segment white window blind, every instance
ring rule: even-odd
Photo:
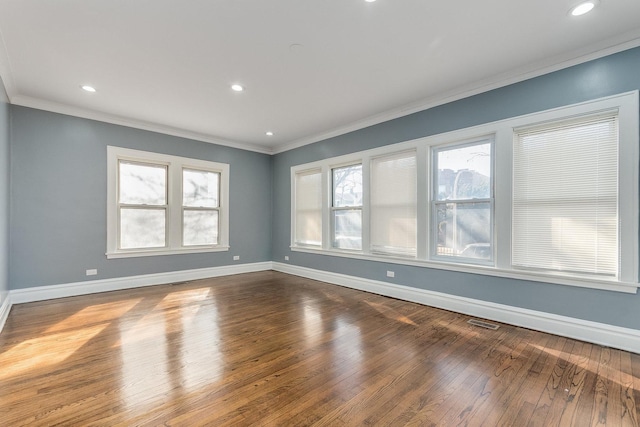
[[[296,173],[295,180],[295,243],[302,245],[321,246],[322,242],[322,190],[321,179],[322,175],[320,170],[314,170]]]
[[[370,164],[371,184],[370,194],[371,246],[371,252],[394,255],[415,257],[417,249],[417,168],[416,151],[388,155],[372,159]]]
[[[515,267],[617,277],[619,268],[618,215],[618,122],[617,111],[562,122],[516,130],[514,141],[513,186],[512,263]]]

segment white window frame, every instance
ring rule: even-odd
[[[395,151],[389,154],[377,155],[369,156],[367,164],[368,171],[367,184],[367,188],[364,189],[369,203],[367,203],[368,213],[368,222],[367,226],[370,234],[371,233],[370,229],[372,225],[371,218],[371,196],[372,174],[373,174],[371,165],[374,161],[391,157],[400,156],[409,154],[416,157],[416,245],[416,254],[400,251],[388,252],[375,249],[372,246],[371,235],[367,236],[369,250],[371,254],[386,256],[391,256],[408,259],[413,259],[417,257],[419,252],[420,252],[418,235],[421,233],[418,230],[418,219],[420,207],[420,199],[417,194],[422,191],[418,188],[421,177],[418,176],[418,169],[419,157],[418,150],[414,149],[409,150]]]
[[[221,211],[220,202],[221,186],[222,172],[212,169],[196,168],[183,166],[181,170],[181,238],[182,246],[186,248],[195,248],[215,246],[219,244],[209,245],[205,244],[193,245],[186,245],[184,242],[184,220],[185,212],[189,211],[194,212],[218,212],[218,231],[220,234],[220,225]],[[184,182],[184,171],[200,172],[204,172],[218,174],[218,205],[214,207],[194,206],[185,206],[184,203],[183,187],[182,186]],[[220,237],[218,234],[218,242],[220,241]]]
[[[515,279],[632,293],[637,293],[638,284],[639,176],[639,111],[638,90],[621,94],[526,115],[346,155],[291,167],[292,190],[296,172],[313,169],[322,170],[323,230],[323,246],[316,248],[295,245],[295,191],[291,192],[291,251],[303,252],[431,268]],[[617,110],[619,121],[619,188],[620,268],[616,278],[585,276],[565,273],[524,271],[511,266],[511,215],[513,179],[513,142],[516,129],[595,113],[609,110]],[[493,139],[493,251],[493,263],[485,265],[472,263],[467,260],[443,260],[433,257],[431,218],[433,148],[488,138]],[[418,201],[417,223],[418,237],[417,257],[411,259],[390,255],[374,254],[370,252],[369,237],[369,164],[372,157],[391,154],[412,149],[417,151]],[[348,251],[332,248],[330,213],[332,191],[331,184],[331,171],[334,167],[362,162],[364,192],[362,237],[363,247],[362,251]]]
[[[558,131],[558,127],[582,127],[588,122],[605,118],[609,121],[617,124],[619,122],[618,117],[618,110],[601,111],[594,114],[581,115],[576,118],[572,118],[551,123],[545,122],[540,125],[529,126],[523,129],[515,129],[514,136],[514,147],[519,146],[522,133],[525,133],[532,129],[539,132]],[[543,266],[530,265],[542,261],[535,256],[531,259],[523,260],[520,262],[513,261],[513,267],[524,270],[539,271],[548,271],[552,270],[546,264]],[[620,236],[620,220],[615,225],[614,233],[618,244],[614,247],[609,255],[614,255],[617,262],[615,276],[619,275],[620,254],[618,253]],[[525,204],[530,209],[535,202],[539,205],[550,201],[556,203],[561,201],[557,198],[549,198],[549,192],[553,193],[553,189],[549,189],[544,196],[538,196],[534,201],[529,199]],[[573,194],[570,196],[566,196],[561,199],[562,206],[566,209],[568,205],[575,207],[576,200],[585,201],[584,194]],[[620,194],[617,188],[619,184],[620,178],[618,172],[609,184],[615,189],[615,201],[610,205],[615,206],[617,218],[618,214],[617,209],[620,203]],[[580,273],[576,271],[570,274],[578,275],[583,274],[588,277],[591,276],[611,276],[611,273]],[[539,241],[551,237],[552,233],[543,235],[529,236],[535,240]],[[611,140],[615,143],[615,150],[619,150],[619,137],[616,124],[616,131],[611,134],[616,134],[616,138]],[[549,163],[549,150],[545,150],[543,163]],[[617,168],[620,158],[619,154],[615,153],[616,155],[611,158],[615,160]],[[598,213],[601,206],[606,210],[602,204],[598,203],[598,208],[587,212]],[[531,255],[521,252],[520,256],[530,259]],[[512,245],[512,257],[516,258],[516,249]],[[512,218],[512,228],[518,222],[513,215]],[[555,270],[556,272],[567,271],[567,267]],[[515,168],[518,162],[514,156],[513,163]],[[517,172],[513,176],[513,182],[517,181]],[[560,215],[567,215],[572,216],[569,212],[565,211]],[[598,201],[598,196],[593,196],[593,202]],[[578,145],[569,145],[569,147],[573,147],[577,150]],[[591,169],[582,169],[587,171],[592,175]],[[556,148],[565,149],[561,144]],[[517,189],[514,189],[513,194],[517,194]],[[606,168],[602,172],[610,172]],[[511,209],[516,210],[515,204]],[[565,187],[563,183],[558,187]],[[562,249],[567,250],[566,245]],[[516,239],[513,235],[511,239]],[[545,259],[546,255],[541,255]],[[566,153],[563,157],[567,158]],[[523,154],[523,158],[527,157]],[[557,185],[557,181],[553,183]],[[562,258],[561,254],[558,258]]]
[[[106,255],[108,259],[193,253],[229,251],[229,164],[149,152],[112,146],[107,146],[107,246]],[[119,234],[118,173],[118,165],[121,160],[145,164],[166,166],[167,170],[166,245],[160,248],[137,249],[119,249],[118,244]],[[183,245],[183,209],[182,178],[184,169],[220,173],[219,192],[219,207],[215,208],[219,213],[218,245]]]
[[[432,158],[431,176],[432,186],[430,197],[431,211],[431,227],[430,252],[432,260],[457,263],[478,264],[490,266],[494,265],[495,252],[494,233],[495,189],[495,164],[494,160],[495,156],[495,144],[493,136],[486,136],[466,141],[462,141],[449,144],[431,146]],[[437,233],[436,214],[438,205],[447,204],[465,205],[474,203],[488,203],[490,208],[490,238],[491,256],[489,260],[466,258],[454,256],[440,255],[437,252]],[[490,163],[490,198],[476,199],[448,200],[437,200],[436,176],[438,173],[437,152],[485,144],[490,144]]]
[[[119,158],[116,165],[116,174],[119,178],[122,164],[127,164],[152,167],[162,169],[164,170],[165,180],[165,203],[162,205],[149,205],[142,203],[122,203],[119,199],[116,201],[117,205],[117,209],[116,213],[117,217],[118,225],[117,237],[118,241],[118,248],[120,245],[120,220],[123,209],[133,209],[150,210],[163,211],[165,220],[164,229],[165,242],[164,246],[147,248],[144,250],[160,250],[167,247],[167,238],[169,229],[168,212],[169,203],[168,184],[169,179],[168,168],[168,164],[159,162],[143,162],[138,160],[134,161],[129,159]],[[133,249],[123,249],[123,251],[130,251]],[[116,191],[117,195],[120,191]]]
[[[296,214],[297,205],[295,204],[298,182],[296,177],[301,176],[315,174],[320,174],[322,182],[322,169],[310,169],[308,170],[299,170],[292,174],[291,178],[292,198],[292,212],[293,216],[292,221],[292,231],[291,235],[292,241],[292,245],[298,247],[318,248],[318,245],[303,242],[298,237],[296,233],[297,229],[295,227],[297,219]],[[321,241],[324,241],[324,223],[326,222],[321,220]],[[321,181],[321,200],[325,199],[323,191],[323,186]],[[325,203],[322,203],[321,209],[325,210]],[[321,211],[321,219],[324,215]]]
[[[335,188],[333,180],[334,178],[334,170],[354,166],[361,166],[363,177],[363,192],[364,190],[364,179],[365,169],[363,164],[356,162],[352,163],[337,165],[333,165],[331,168],[331,173],[330,177],[331,181],[330,208],[331,215],[330,219],[331,229],[331,240],[330,244],[333,250],[352,252],[360,252],[361,250],[345,248],[340,248],[335,246],[336,234],[336,230],[335,213],[341,211],[361,211],[361,220],[364,224],[364,208],[366,196],[363,193],[363,200],[361,205],[348,205],[336,207],[335,204]],[[361,230],[361,245],[364,249],[364,241],[363,237],[364,231],[362,225]]]

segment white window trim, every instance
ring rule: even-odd
[[[229,165],[227,164],[136,150],[112,146],[107,146],[107,246],[106,255],[108,259],[195,253],[220,252],[229,250]],[[121,160],[167,165],[168,169],[167,181],[168,191],[167,224],[166,246],[161,248],[141,249],[118,249],[117,245],[118,235],[118,196],[117,185],[118,163]],[[182,169],[193,169],[220,173],[220,184],[219,229],[218,244],[214,245],[182,246]]]
[[[336,248],[334,245],[336,237],[335,234],[335,229],[336,225],[334,215],[336,211],[360,210],[361,214],[361,220],[362,224],[361,229],[361,244],[363,248],[365,244],[365,233],[368,237],[368,230],[365,231],[365,223],[368,224],[368,208],[366,214],[364,207],[368,206],[368,194],[363,194],[362,205],[344,206],[338,207],[334,206],[334,191],[333,172],[334,170],[351,166],[361,166],[362,170],[363,188],[368,188],[369,174],[368,167],[358,162],[353,163],[336,165],[331,165],[330,186],[330,199],[329,203],[330,219],[330,230],[331,236],[330,243],[330,247],[335,250],[360,253],[360,250],[354,249],[344,249]],[[365,214],[366,216],[366,223],[365,220]]]
[[[639,154],[639,109],[638,90],[621,94],[445,133],[291,167],[292,190],[296,173],[312,169],[321,170],[323,179],[323,247],[296,246],[295,241],[295,192],[291,191],[291,251],[327,255],[431,268],[515,279],[631,293],[637,293],[638,284],[639,178],[638,164]],[[511,224],[513,147],[514,129],[614,109],[618,109],[619,123],[619,196],[620,246],[621,267],[617,278],[599,278],[551,272],[534,272],[518,270],[511,267]],[[494,225],[493,229],[494,261],[492,266],[480,265],[429,258],[431,251],[431,214],[430,191],[432,183],[430,171],[432,147],[460,143],[489,136],[494,140],[493,178],[494,188]],[[372,157],[412,150],[417,150],[418,200],[417,224],[418,236],[417,257],[411,259],[369,253],[368,234],[364,234],[368,226],[364,221],[364,213],[368,211],[368,172],[364,172]],[[330,170],[342,164],[363,163],[365,202],[363,209],[363,251],[349,251],[332,248],[329,212],[331,192]]]
[[[437,261],[459,263],[475,264],[489,266],[494,266],[495,250],[495,223],[494,219],[495,203],[495,143],[493,135],[486,135],[478,138],[473,138],[467,141],[458,141],[451,144],[431,145],[430,149],[432,156],[429,173],[432,184],[429,195],[430,231],[430,236],[436,233],[436,225],[433,215],[435,214],[438,204],[455,203],[489,203],[490,209],[490,218],[492,253],[491,259],[487,260],[478,259],[460,258],[437,254],[437,243],[436,239],[429,239],[428,243],[431,252],[431,261]],[[490,197],[483,199],[474,199],[453,201],[441,200],[436,200],[435,172],[437,161],[434,154],[442,150],[461,148],[481,144],[490,144],[491,149],[490,168],[491,172],[490,183]]]
[[[319,169],[312,169],[308,170],[300,171],[291,175],[292,200],[295,200],[296,195],[297,191],[297,181],[296,177],[299,175],[321,174],[321,182],[322,180],[322,170],[318,168]],[[296,230],[294,227],[291,234],[292,242],[292,246],[303,247],[316,248],[317,246],[313,244],[300,242],[295,240],[296,234]],[[325,203],[322,203],[321,210],[321,219],[324,214],[322,211],[324,208]],[[321,235],[320,237],[322,241],[324,237],[323,230],[321,229],[320,231]],[[295,226],[296,222],[296,218],[292,222],[292,226]],[[322,182],[321,187],[322,189]]]
[[[222,172],[219,170],[211,168],[199,168],[183,165],[180,169],[180,185],[181,183],[180,192],[181,196],[180,201],[180,223],[181,231],[180,240],[183,248],[209,248],[213,245],[200,244],[186,245],[184,243],[184,216],[186,211],[213,212],[217,212],[218,216],[218,232],[220,233],[221,224],[220,220],[222,212],[220,196],[221,192],[221,186]],[[214,207],[205,207],[185,206],[183,202],[183,194],[184,172],[186,171],[207,172],[218,174],[218,193],[219,195],[218,206]],[[218,240],[220,241],[220,236],[218,236]],[[213,246],[220,246],[217,244]]]

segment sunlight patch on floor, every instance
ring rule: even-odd
[[[28,371],[52,366],[64,361],[90,340],[105,329],[110,323],[105,323],[98,325],[64,332],[49,334],[23,341],[0,355],[0,379],[5,379],[16,376]]]
[[[408,317],[400,313],[395,310],[380,303],[376,303],[369,301],[365,301],[368,305],[386,317],[390,319],[398,321],[409,325],[418,326],[415,322]]]
[[[86,307],[72,315],[50,327],[44,333],[48,333],[66,330],[70,328],[83,328],[87,325],[98,323],[108,322],[121,317],[138,303],[142,299],[139,298],[135,299],[131,299],[102,304],[93,305]]]

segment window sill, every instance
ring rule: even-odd
[[[203,247],[179,249],[166,249],[166,248],[150,250],[121,251],[115,252],[107,252],[106,255],[107,259],[129,258],[153,256],[173,255],[180,254],[188,254],[201,253],[218,252],[229,251],[230,247],[228,246],[217,246],[215,247]]]
[[[333,256],[404,265],[483,275],[506,278],[539,282],[619,292],[636,294],[640,283],[621,282],[615,279],[599,278],[601,279],[588,278],[572,275],[565,275],[502,269],[487,266],[472,264],[456,264],[431,260],[412,259],[390,256],[384,256],[335,250],[327,250],[296,246],[291,246],[290,249],[294,252],[298,252],[329,256]]]

